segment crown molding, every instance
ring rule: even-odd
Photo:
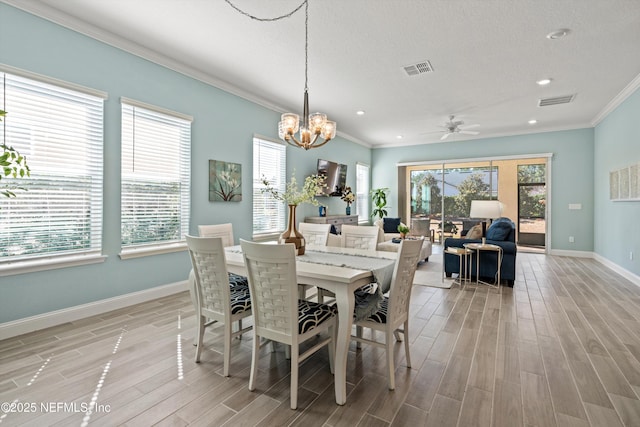
[[[640,73],[619,93],[594,117],[591,122],[591,126],[595,127],[620,105],[640,87]]]

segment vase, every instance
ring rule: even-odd
[[[348,206],[346,208],[346,215],[350,215],[351,213],[351,208],[352,207]]]
[[[279,243],[294,243],[296,250],[297,255],[303,255],[305,251],[305,240],[302,234],[297,230],[296,225],[296,211],[297,205],[292,205],[288,205],[289,210],[288,221],[287,229],[280,235],[279,239]]]
[[[325,217],[326,215],[326,207],[324,206],[319,206],[319,216],[321,217]]]

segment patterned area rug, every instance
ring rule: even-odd
[[[428,286],[449,289],[453,283],[453,279],[447,278],[442,279],[443,276],[442,269],[443,256],[441,247],[437,245],[433,245],[433,254],[429,258],[429,262],[422,262],[419,264],[414,277],[414,285]]]

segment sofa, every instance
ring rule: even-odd
[[[500,271],[501,281],[505,281],[509,287],[513,287],[516,274],[516,257],[517,253],[516,238],[516,228],[514,222],[508,218],[502,217],[493,221],[486,231],[486,243],[500,246],[503,251],[503,257]],[[444,258],[446,277],[451,277],[453,273],[459,274],[459,259],[457,255],[446,253],[446,249],[450,247],[462,247],[467,243],[482,243],[482,238],[471,239],[461,238],[447,238],[444,242],[444,249],[445,253]],[[479,274],[480,278],[491,282],[495,280],[497,270],[498,252],[484,251],[481,256],[481,262],[479,268]],[[472,256],[470,272],[472,276],[476,276],[476,257]]]

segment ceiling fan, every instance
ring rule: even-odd
[[[480,126],[479,124],[475,124],[462,127],[460,126],[464,124],[464,122],[460,120],[453,120],[455,119],[454,115],[449,115],[449,122],[445,123],[444,128],[446,129],[444,130],[445,134],[439,140],[444,140],[451,135],[456,133],[472,135],[477,135],[480,133],[476,131],[469,131],[468,129]]]

